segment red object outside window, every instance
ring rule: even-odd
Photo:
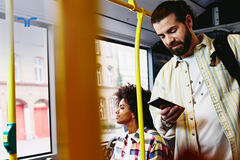
[[[34,109],[34,116],[35,132],[35,136],[39,138],[49,137],[50,136],[49,125],[48,110],[48,106],[44,106],[38,107],[40,106],[35,106]]]
[[[24,105],[20,104],[21,105],[16,105],[16,120],[17,136],[17,140],[26,140],[26,133],[25,124],[24,109]]]

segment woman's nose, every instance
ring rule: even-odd
[[[119,108],[115,110],[115,113],[118,114],[119,110]]]

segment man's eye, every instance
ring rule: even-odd
[[[160,37],[160,39],[164,39],[166,37],[163,35],[158,37]]]
[[[170,33],[175,33],[176,31],[176,29],[174,29],[170,31],[172,32]]]

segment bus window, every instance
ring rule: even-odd
[[[30,28],[26,28],[22,23],[14,22],[15,57],[16,61],[15,62],[16,98],[16,111],[17,133],[17,157],[23,157],[47,153],[51,152],[50,126],[49,113],[48,109],[49,93],[48,53],[47,28],[40,27],[32,25]],[[1,103],[0,108],[1,121],[0,132],[3,133],[7,123],[8,115],[7,102],[8,104],[7,90],[8,64],[8,51],[9,45],[7,39],[8,27],[5,20],[0,19],[0,40],[0,100]],[[4,159],[8,159],[8,154],[4,147],[0,144],[0,157]],[[2,144],[2,136],[0,136],[0,143]]]
[[[97,78],[101,77],[101,85],[98,84],[99,106],[99,113],[102,126],[103,135],[102,136],[102,141],[107,141],[119,132],[123,132],[124,130],[121,125],[116,124],[115,119],[115,111],[117,107],[115,103],[114,96],[113,94],[117,91],[118,87],[119,87],[128,83],[136,84],[135,73],[135,54],[134,47],[129,46],[125,45],[97,39],[96,42],[98,48],[96,48],[97,62]],[[140,49],[140,54],[141,84],[143,88],[148,89],[148,77],[147,54],[147,50],[143,49]]]

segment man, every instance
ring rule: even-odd
[[[118,108],[116,111],[116,119],[118,124],[123,124],[127,127],[128,131],[125,135],[118,137],[114,149],[113,155],[111,159],[114,160],[135,160],[140,159],[140,145],[138,119],[137,108],[137,104],[136,89],[135,85],[130,85],[130,84],[126,86],[120,87],[116,93]],[[160,160],[171,159],[172,157],[171,151],[169,149],[163,139],[154,128],[151,115],[149,110],[148,101],[150,100],[151,92],[146,90],[142,89],[142,94],[143,114],[144,124],[145,154],[145,160]]]
[[[159,5],[154,11],[151,18],[151,22],[157,34],[161,39],[164,44],[170,51],[174,55],[170,61],[163,66],[155,80],[151,98],[161,97],[178,105],[173,107],[165,107],[163,110],[150,106],[150,111],[152,115],[155,127],[163,137],[169,140],[175,137],[175,145],[174,160],[186,151],[192,151],[195,156],[197,154],[202,156],[206,159],[223,160],[236,159],[240,159],[239,114],[239,107],[240,101],[239,86],[236,80],[231,77],[219,59],[218,58],[214,66],[210,66],[211,60],[211,55],[215,50],[213,44],[213,40],[202,34],[196,35],[193,30],[194,16],[190,7],[183,1],[166,1]],[[228,41],[236,57],[240,60],[240,35],[228,35]]]

